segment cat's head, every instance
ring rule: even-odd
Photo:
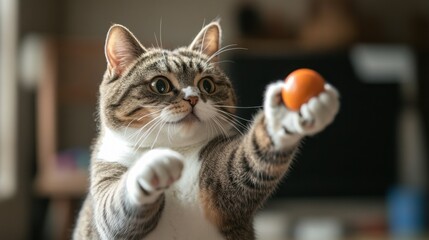
[[[231,116],[234,112],[234,106],[236,102],[235,95],[230,81],[218,65],[218,56],[220,52],[221,30],[219,22],[212,22],[203,28],[189,46],[171,50],[159,48],[145,48],[128,29],[120,25],[113,25],[108,32],[105,47],[105,53],[107,61],[107,69],[100,87],[100,116],[102,126],[118,134],[135,146],[153,146],[186,145],[210,139],[220,134],[224,134],[232,128]]]

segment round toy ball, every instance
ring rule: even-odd
[[[285,80],[285,84],[282,90],[282,97],[283,101],[287,108],[293,111],[298,111],[303,104],[307,102],[313,97],[318,95],[324,91],[324,86],[325,82],[323,78],[320,74],[313,70],[309,69],[298,69],[289,74]]]

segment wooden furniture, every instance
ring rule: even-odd
[[[61,164],[58,153],[67,149],[80,148],[89,148],[96,131],[94,116],[98,93],[98,86],[101,80],[105,65],[103,50],[103,42],[96,40],[82,40],[44,38],[40,41],[42,68],[38,81],[36,106],[37,112],[37,172],[35,180],[36,195],[50,198],[50,206],[49,213],[52,232],[50,234],[52,239],[69,239],[77,210],[75,201],[83,198],[88,188],[88,167],[69,164]]]

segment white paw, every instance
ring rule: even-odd
[[[180,178],[183,167],[183,155],[169,149],[155,149],[147,152],[139,159],[136,162],[130,169],[127,177],[126,184],[127,191],[132,201],[138,204],[147,204],[152,203],[170,186]]]
[[[317,133],[323,130],[327,126],[332,123],[335,117],[339,110],[340,103],[339,102],[339,95],[336,89],[329,84],[325,84],[325,91],[309,100],[308,103],[303,104],[300,109],[301,117],[298,125],[297,126],[296,132],[305,135],[312,135]]]
[[[306,103],[302,105],[299,111],[291,111],[284,105],[281,99],[281,93],[284,83],[283,81],[279,81],[269,85],[265,94],[264,111],[266,119],[267,129],[275,144],[279,148],[288,147],[295,144],[302,136],[309,135],[313,135],[321,131],[333,121],[339,109],[339,95],[336,89],[329,84],[325,84],[325,90],[320,94],[312,98]]]

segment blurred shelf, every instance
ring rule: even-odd
[[[95,133],[94,113],[98,94],[98,86],[101,81],[105,66],[102,40],[86,39],[68,39],[40,37],[41,69],[37,89],[37,136],[38,168],[35,180],[36,194],[53,198],[81,198],[88,192],[88,170],[85,164],[81,166],[73,162],[62,165],[59,152],[69,149],[80,148],[89,148]]]
[[[48,234],[51,239],[70,239],[71,230],[80,204],[75,204],[88,193],[89,179],[89,152],[83,157],[79,153],[80,149],[89,149],[96,130],[94,116],[98,93],[98,87],[103,75],[105,64],[103,49],[103,40],[65,39],[41,37],[37,47],[40,51],[41,70],[37,79],[36,120],[37,158],[37,170],[34,185],[36,195],[49,198],[48,223],[50,231]]]
[[[45,196],[53,196],[59,198],[80,198],[86,194],[88,190],[88,172],[85,170],[75,169],[77,170],[62,170],[52,171],[44,173],[39,174],[35,180],[35,187],[37,194]]]

